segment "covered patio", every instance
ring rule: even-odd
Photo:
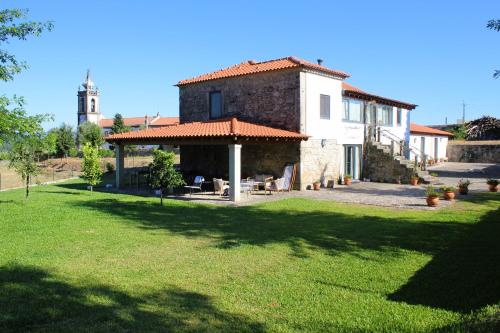
[[[186,164],[183,160],[183,147],[190,147],[184,151],[192,153],[198,151],[205,165],[215,164],[217,162],[209,160],[211,154],[203,155],[203,150],[210,153],[211,147],[227,147],[227,161],[227,167],[229,179],[229,199],[234,202],[239,202],[241,198],[242,146],[252,147],[246,157],[246,162],[259,157],[251,155],[254,152],[272,147],[273,154],[288,150],[274,146],[278,145],[287,146],[293,145],[297,151],[301,141],[309,139],[305,135],[298,133],[243,121],[233,118],[201,122],[192,122],[158,128],[151,128],[138,131],[116,134],[106,137],[106,141],[115,145],[116,161],[116,187],[121,188],[124,183],[124,155],[126,145],[169,145],[181,147],[181,165]]]

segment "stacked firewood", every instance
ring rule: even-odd
[[[467,140],[500,140],[500,120],[494,117],[488,116],[485,116],[469,122],[466,125],[466,134]]]

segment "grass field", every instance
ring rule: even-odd
[[[0,193],[0,331],[72,331],[103,331],[258,332],[362,332],[499,331],[500,271],[500,195],[487,192],[439,211],[405,211],[300,199],[293,199],[247,207],[229,207],[202,205],[167,200],[165,207],[159,207],[159,199],[85,191],[80,181],[34,188],[28,202],[24,202],[22,189]]]

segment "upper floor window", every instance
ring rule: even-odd
[[[402,125],[402,110],[403,109],[399,108],[397,110],[397,125],[400,126]]]
[[[330,96],[321,94],[320,97],[320,119],[330,119]]]
[[[92,99],[91,102],[91,112],[95,112],[95,99]]]
[[[215,91],[210,93],[209,97],[210,109],[210,119],[219,118],[222,116],[222,99],[221,92],[219,91]]]
[[[358,122],[362,122],[363,120],[363,104],[361,101],[349,99],[344,99],[343,102],[344,109],[343,116],[343,120],[347,121]]]
[[[393,107],[389,106],[381,105],[377,105],[377,121],[378,125],[387,126],[392,126],[393,122]]]
[[[80,98],[79,101],[79,108],[81,113],[85,113],[84,102],[84,98]]]

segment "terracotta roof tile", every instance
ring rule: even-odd
[[[410,132],[412,133],[429,134],[433,134],[447,136],[453,136],[453,134],[452,133],[437,129],[413,123],[411,123],[410,126]]]
[[[242,137],[265,138],[278,138],[301,139],[307,139],[308,137],[299,133],[294,132],[251,123],[238,120],[235,118],[210,121],[186,123],[163,127],[155,128],[150,128],[142,130],[111,135],[106,138],[107,141],[114,141],[140,139],[175,139],[198,138],[217,137],[221,138]]]
[[[342,82],[342,88],[344,92],[348,94],[349,92],[360,95],[376,100],[377,102],[384,103],[391,102],[389,103],[399,104],[409,109],[415,109],[417,105],[406,102],[388,98],[372,94],[365,91],[350,84],[346,82]]]
[[[177,85],[180,86],[188,84],[202,82],[212,80],[259,73],[294,68],[306,68],[315,70],[343,78],[350,77],[347,73],[335,70],[294,57],[283,58],[261,62],[256,62],[251,60],[216,71],[191,78],[179,81]]]
[[[157,118],[152,116],[148,116],[148,121],[149,125],[158,126],[165,126],[174,124],[179,123],[179,117],[163,117]],[[129,118],[123,118],[125,126],[139,126],[145,123],[145,117],[131,117]],[[99,127],[111,127],[113,124],[113,119],[101,119],[99,123]]]

